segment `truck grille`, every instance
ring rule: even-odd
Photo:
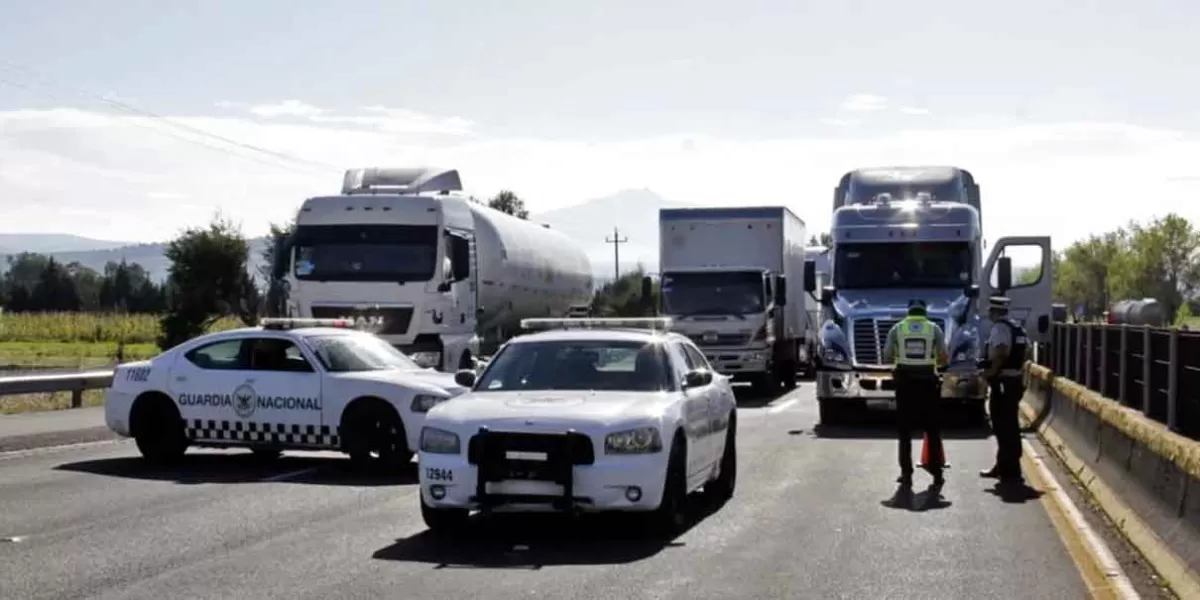
[[[891,328],[902,319],[900,318],[887,317],[885,318],[863,318],[854,320],[852,326],[852,341],[854,356],[854,361],[859,364],[876,365],[882,364],[882,353],[883,345]],[[945,331],[946,323],[944,319],[930,319]]]
[[[347,318],[357,320],[366,320],[370,322],[382,318],[382,322],[378,327],[372,328],[373,332],[379,335],[405,335],[408,331],[413,313],[413,307],[383,307],[363,309],[359,310],[352,307],[340,306],[312,306],[312,318],[327,319]]]
[[[734,346],[743,346],[749,343],[750,334],[738,334],[717,334],[715,341],[706,341],[703,334],[687,336],[698,346],[701,347]]]

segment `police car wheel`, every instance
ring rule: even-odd
[[[405,466],[411,461],[413,454],[408,450],[406,436],[403,424],[399,417],[389,405],[377,403],[359,405],[349,420],[350,430],[347,441],[351,461],[362,467],[383,466]]]
[[[136,424],[134,434],[135,444],[145,460],[154,463],[163,464],[175,461],[182,457],[189,444],[184,428],[184,424],[174,403],[164,397],[144,397],[135,402],[133,420]]]
[[[468,509],[452,508],[437,508],[429,506],[422,497],[421,502],[421,514],[424,522],[431,531],[438,533],[452,533],[461,531],[466,527],[469,517]]]
[[[725,502],[733,497],[736,485],[737,467],[736,432],[736,422],[732,420],[726,434],[725,448],[721,460],[717,478],[705,485],[705,493],[709,498],[718,502]]]
[[[682,437],[677,437],[673,444],[667,471],[664,477],[663,495],[658,508],[649,514],[649,530],[651,534],[664,537],[672,537],[680,532],[686,523],[686,513],[687,487],[685,471],[686,466],[684,442]]]

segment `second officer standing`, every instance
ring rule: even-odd
[[[912,482],[912,429],[917,428],[924,430],[928,437],[930,463],[922,465],[934,478],[933,486],[943,486],[943,443],[939,424],[940,380],[936,369],[949,363],[944,332],[938,325],[927,318],[926,304],[921,300],[916,299],[909,302],[908,315],[889,330],[883,353],[884,364],[894,364],[893,376],[896,384],[896,404],[898,425],[900,476],[897,482],[909,487]]]

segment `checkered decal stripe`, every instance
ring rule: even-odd
[[[288,424],[196,419],[186,421],[185,434],[190,438],[196,440],[251,442],[273,443],[296,446],[338,447],[340,441],[336,429],[326,426]]]

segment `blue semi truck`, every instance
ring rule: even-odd
[[[890,328],[905,316],[909,299],[920,298],[927,303],[929,317],[944,328],[951,362],[942,375],[941,396],[945,403],[965,405],[982,416],[986,389],[977,364],[990,324],[986,319],[986,298],[996,291],[1012,298],[1010,316],[1023,321],[1033,342],[1042,341],[1048,332],[1051,313],[1052,254],[1049,236],[1004,237],[995,241],[988,252],[983,235],[979,186],[969,171],[954,166],[906,166],[855,169],[843,175],[835,191],[826,281],[817,287],[817,264],[807,261],[803,286],[820,301],[822,316],[817,337],[816,382],[821,424],[841,424],[862,408],[895,406],[895,389],[889,366],[882,363],[883,346]],[[1032,274],[1013,284],[1013,249],[1034,249],[1041,263],[1021,265]]]

